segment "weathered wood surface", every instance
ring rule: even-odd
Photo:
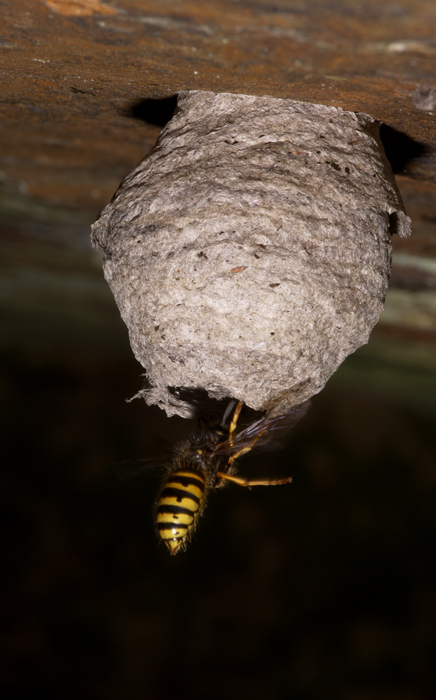
[[[153,100],[169,97],[182,89],[204,89],[286,97],[367,112],[395,130],[388,133],[398,184],[413,223],[413,238],[395,242],[392,282],[385,311],[376,330],[374,340],[363,352],[388,354],[392,349],[399,360],[435,365],[436,323],[436,124],[434,90],[436,86],[436,6],[432,0],[404,0],[400,3],[339,1],[294,3],[249,1],[241,3],[219,0],[213,3],[125,0],[102,2],[93,0],[11,0],[2,4],[0,138],[2,188],[6,204],[2,214],[3,226],[9,226],[11,201],[24,223],[32,217],[35,201],[67,212],[70,219],[80,209],[90,222],[110,198],[124,175],[140,160],[156,139],[162,119]],[[71,229],[65,236],[73,245],[74,233]],[[13,230],[8,242],[14,247]]]

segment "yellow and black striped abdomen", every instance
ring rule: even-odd
[[[164,541],[171,554],[176,554],[188,541],[196,526],[198,518],[203,508],[205,495],[205,480],[202,473],[188,469],[181,469],[172,473],[165,484],[157,502],[156,524],[159,537]]]

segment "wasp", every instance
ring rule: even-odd
[[[279,433],[293,426],[306,412],[308,402],[293,409],[285,415],[273,417],[264,416],[239,432],[235,430],[244,403],[232,401],[227,408],[221,424],[215,427],[207,426],[201,431],[175,447],[172,460],[167,469],[166,477],[156,503],[155,521],[157,534],[172,555],[185,550],[195,531],[200,517],[204,511],[209,493],[214,489],[223,487],[229,482],[249,488],[260,485],[280,485],[290,483],[293,478],[249,480],[236,476],[237,468],[236,460],[257,446],[270,444]],[[233,410],[233,414],[227,429],[226,422]]]

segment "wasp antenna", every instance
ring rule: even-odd
[[[235,402],[237,401],[232,399],[229,403],[225,411],[222,421],[221,426],[224,427],[229,416],[234,407],[237,402]]]

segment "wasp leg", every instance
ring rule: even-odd
[[[265,430],[258,433],[253,440],[250,445],[243,448],[234,454],[229,457],[228,464],[229,469],[235,460],[253,449],[254,446],[259,439],[264,434]],[[232,442],[230,441],[232,446]]]
[[[266,480],[249,480],[228,475],[221,472],[217,472],[217,478],[225,479],[241,486],[251,488],[252,486],[265,485],[280,485],[290,483],[292,482],[292,477],[282,478],[284,479]]]
[[[231,447],[233,447],[233,435],[235,431],[237,423],[241,410],[242,410],[243,402],[239,401],[235,409],[229,429],[229,442]]]

